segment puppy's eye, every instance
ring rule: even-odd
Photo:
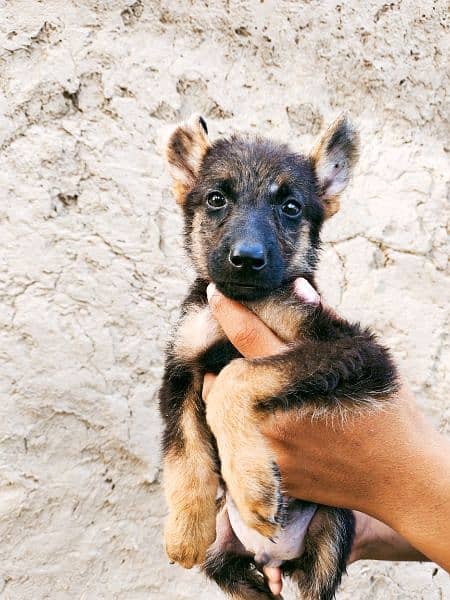
[[[207,204],[210,208],[217,209],[222,208],[226,206],[227,202],[226,198],[219,192],[217,191],[213,191],[208,194],[207,199]]]
[[[287,216],[292,217],[290,218],[298,217],[300,214],[302,210],[302,205],[298,202],[294,200],[290,199],[283,204],[281,208],[282,212]]]

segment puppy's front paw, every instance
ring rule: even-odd
[[[202,564],[205,560],[207,550],[214,541],[216,536],[215,521],[215,509],[213,512],[200,509],[196,511],[194,510],[185,511],[181,513],[169,515],[165,530],[165,544],[166,552],[170,560],[179,564],[184,568],[189,569],[196,565]]]
[[[260,445],[254,443],[240,449],[231,456],[222,459],[222,472],[229,492],[235,503],[242,518],[246,525],[268,538],[275,538],[283,524],[283,498],[281,490],[279,469],[264,442],[261,438]]]

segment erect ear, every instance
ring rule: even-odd
[[[346,115],[340,115],[332,124],[319,140],[311,154],[311,158],[314,166],[318,188],[318,194],[324,205],[326,218],[332,216],[339,208],[339,196],[349,182],[353,168],[357,160],[359,152],[359,137],[356,130]]]
[[[210,145],[207,127],[205,120],[199,115],[192,115],[189,120],[178,125],[172,133],[168,141],[166,151],[166,157],[173,180],[173,190],[176,200],[179,204],[183,204],[187,194],[194,184],[202,163],[204,157]]]

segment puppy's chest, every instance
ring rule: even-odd
[[[221,327],[210,311],[209,304],[193,304],[186,310],[175,331],[173,342],[173,350],[178,359],[189,362],[197,361],[209,353],[217,356],[210,356],[210,362],[221,362],[225,364],[240,354],[236,351],[232,352],[229,348],[230,345]],[[293,341],[301,335],[301,329],[306,317],[305,313],[300,307],[275,300],[265,300],[246,304],[278,337],[287,343]]]
[[[290,343],[302,337],[305,330],[305,326],[308,314],[308,309],[299,304],[295,304],[289,299],[276,298],[250,303],[247,305],[283,342]]]

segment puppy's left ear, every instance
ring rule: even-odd
[[[351,122],[346,115],[342,115],[333,123],[319,140],[312,153],[311,157],[316,177],[319,197],[323,202],[326,218],[330,217],[338,211],[340,205],[339,196],[349,182],[353,168],[358,159],[359,151],[359,135]]]
[[[184,204],[187,194],[194,185],[205,155],[211,145],[208,136],[207,126],[205,120],[199,115],[194,114],[190,117],[188,121],[182,123],[175,128],[168,141],[166,149],[166,157],[173,180],[173,191],[178,204]]]

